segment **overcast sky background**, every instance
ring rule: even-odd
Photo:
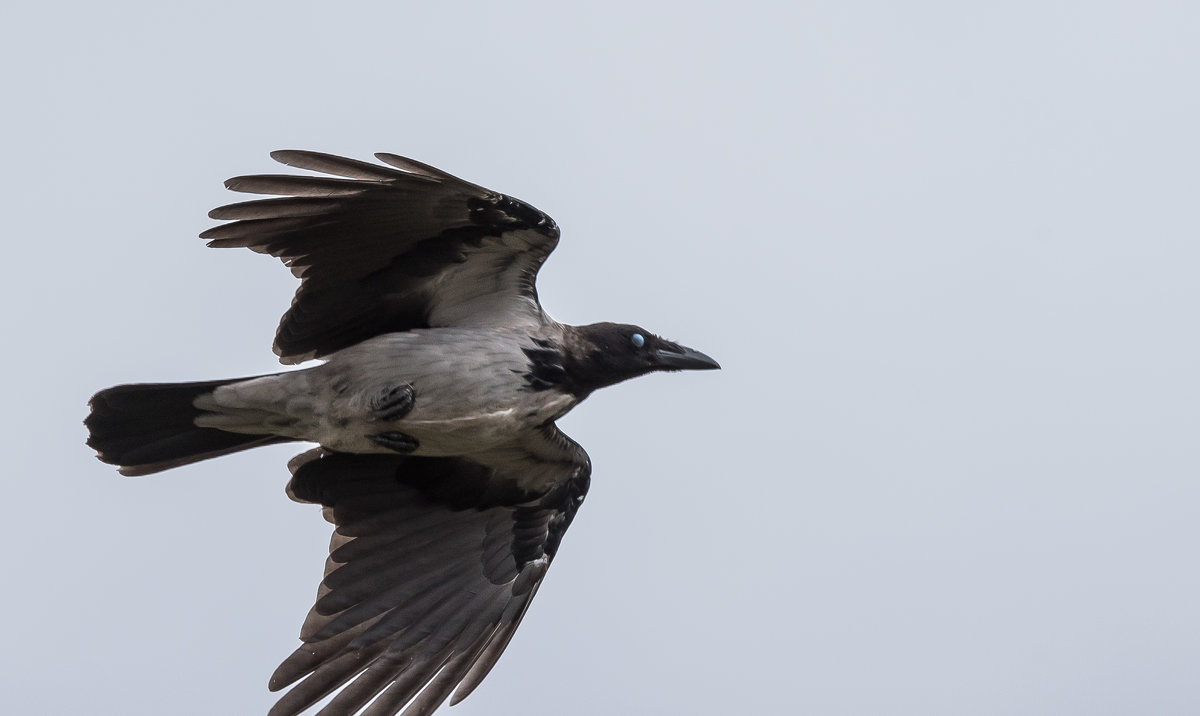
[[[0,14],[4,84],[4,401],[0,424],[6,462],[0,711],[11,714],[263,714],[273,701],[266,678],[291,649],[320,577],[330,530],[315,508],[285,498],[287,445],[234,456],[144,479],[122,479],[84,446],[87,397],[112,383],[220,378],[274,371],[271,336],[295,286],[289,272],[268,256],[204,248],[207,210],[238,199],[220,184],[231,175],[277,171],[269,150],[298,147],[367,158],[375,151],[399,152],[537,205],[565,229],[538,285],[547,310],[560,321],[632,321],[716,356],[723,372],[651,376],[598,393],[560,424],[592,454],[593,488],[522,628],[490,677],[453,715],[696,714],[922,715],[1200,713],[1200,339],[1196,316],[1200,298],[1200,9],[1192,2],[871,3],[321,3],[273,2],[7,4]]]

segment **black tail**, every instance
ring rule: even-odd
[[[259,446],[291,441],[291,438],[272,435],[249,435],[196,426],[194,420],[202,412],[192,405],[196,397],[243,378],[203,382],[121,385],[98,392],[90,401],[91,413],[84,422],[90,432],[87,444],[96,450],[101,461],[118,466],[121,473],[130,476],[144,475]]]

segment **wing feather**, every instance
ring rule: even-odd
[[[379,334],[434,326],[540,324],[544,319],[534,285],[539,269],[558,242],[559,230],[551,218],[526,203],[470,183],[425,164],[391,154],[376,154],[384,166],[317,152],[281,150],[271,156],[286,165],[334,176],[254,175],[230,178],[225,186],[233,191],[277,197],[229,204],[210,211],[211,218],[231,221],[208,229],[200,235],[216,248],[241,247],[279,257],[302,282],[277,331],[274,349],[284,364],[326,355]]]
[[[280,163],[293,167],[353,179],[371,181],[390,181],[406,173],[366,162],[318,152],[291,150],[276,150],[269,155]]]
[[[355,714],[426,716],[452,696],[455,703],[471,692],[494,666],[527,609],[587,489],[591,466],[583,449],[551,425],[519,442],[468,458],[336,454],[318,448],[292,461],[289,494],[298,501],[320,503],[335,526],[325,577],[300,635],[305,643],[280,665],[269,682],[272,691],[292,686],[271,711],[271,716],[295,716],[341,688],[319,713],[331,716]]]

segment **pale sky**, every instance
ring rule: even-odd
[[[715,356],[722,372],[648,376],[598,393],[560,423],[592,455],[593,487],[512,645],[482,687],[448,714],[923,716],[1200,713],[1200,331],[1200,174],[1200,6],[1187,3],[641,2],[576,3],[82,3],[13,5],[0,11],[5,103],[5,353],[6,555],[0,713],[135,715],[265,714],[269,673],[292,651],[321,574],[330,530],[315,507],[293,504],[283,493],[292,446],[263,449],[140,479],[123,478],[84,447],[86,401],[96,390],[122,382],[213,379],[275,371],[270,339],[296,284],[279,262],[247,251],[205,249],[206,211],[239,198],[221,187],[230,175],[279,171],[267,152],[296,147],[366,158],[378,150],[409,156],[536,205],[559,222],[564,238],[538,280],[544,307],[562,322],[631,321]]]

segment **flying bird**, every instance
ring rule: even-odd
[[[268,683],[272,691],[288,689],[269,715],[297,715],[337,691],[320,715],[425,716],[451,697],[456,704],[480,684],[510,641],[588,490],[590,457],[554,423],[596,389],[655,371],[716,369],[714,359],[637,326],[611,323],[560,325],[544,313],[535,288],[536,274],[560,238],[553,219],[520,200],[474,185],[420,162],[390,154],[376,154],[382,165],[308,151],[277,151],[270,156],[284,164],[325,175],[258,175],[229,179],[229,190],[274,197],[221,206],[208,215],[225,222],[200,234],[214,247],[243,247],[280,258],[301,283],[275,334],[274,350],[284,365],[320,359],[311,367],[255,377],[202,382],[119,385],[99,392],[90,401],[88,444],[124,475],[145,475],[250,448],[293,441],[318,444],[289,461],[288,496],[299,502],[320,504],[334,529],[323,580],[300,634],[302,645],[279,666]]]

